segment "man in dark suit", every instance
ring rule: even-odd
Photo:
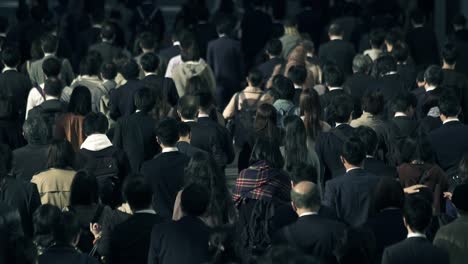
[[[151,52],[148,52],[141,57],[139,62],[145,77],[141,81],[144,86],[149,88],[153,92],[154,96],[157,96],[160,100],[169,102],[172,107],[175,107],[179,98],[176,87],[172,79],[164,77],[163,75],[158,73],[159,69],[160,61],[157,55]]]
[[[328,35],[330,39],[330,41],[322,45],[319,49],[319,55],[320,61],[324,64],[332,63],[338,66],[342,72],[346,75],[352,74],[352,62],[355,55],[355,51],[354,47],[350,42],[343,40],[343,36],[344,32],[343,28],[338,24],[331,24],[328,31]]]
[[[433,131],[428,135],[435,154],[436,161],[442,169],[446,171],[451,170],[456,170],[460,161],[460,160],[464,153],[468,152],[468,126],[461,123],[458,118],[458,114],[460,113],[460,105],[454,94],[445,94],[439,99],[440,118],[444,124],[441,127]]]
[[[264,78],[265,83],[271,77],[276,66],[284,63],[284,59],[281,57],[282,47],[283,49],[282,44],[280,40],[278,39],[271,39],[267,44],[265,50],[266,48],[266,55],[268,56],[268,60],[265,62],[259,65],[257,68],[262,74]]]
[[[343,143],[352,135],[354,129],[349,125],[351,118],[354,105],[350,96],[348,95],[341,95],[334,99],[333,107],[335,108],[336,115],[334,115],[335,127],[328,132],[321,133],[317,138],[315,148],[320,161],[321,172],[319,176],[319,182],[322,192],[326,181],[336,177],[341,176],[346,172],[341,161],[340,156],[342,152]]]
[[[203,263],[209,261],[209,243],[210,229],[200,218],[205,212],[209,202],[208,190],[204,186],[192,184],[184,188],[181,195],[181,208],[184,215],[180,220],[161,224],[155,225],[151,234],[151,243],[148,255],[148,264],[167,264],[176,263],[180,264]]]
[[[101,42],[90,46],[88,50],[94,50],[98,52],[101,56],[104,63],[108,63],[113,61],[116,56],[123,51],[121,48],[114,44],[116,37],[116,31],[114,27],[111,23],[107,23],[102,26],[100,35],[101,39]]]
[[[306,252],[325,261],[329,261],[336,260],[333,254],[334,247],[343,234],[346,227],[343,223],[328,219],[318,213],[320,208],[321,201],[318,186],[312,182],[302,181],[295,185],[291,192],[291,198],[294,209],[299,217],[295,222],[277,231],[273,238],[273,243],[282,244],[294,245]]]
[[[438,64],[439,60],[437,40],[436,36],[433,30],[429,27],[425,25],[425,16],[421,10],[414,10],[411,14],[411,20],[412,28],[408,32],[406,36],[406,41],[408,44],[410,52],[411,53],[417,67],[419,67],[423,69],[429,65],[434,64]]]
[[[0,75],[0,89],[5,90],[7,94],[11,94],[13,101],[14,108],[16,111],[14,118],[21,124],[25,121],[25,113],[27,98],[30,90],[32,86],[28,76],[18,72],[17,68],[20,62],[21,56],[17,48],[11,47],[6,47],[2,52],[2,61],[4,65],[4,69]]]
[[[171,46],[164,49],[160,50],[158,54],[160,59],[159,73],[164,75],[166,72],[167,67],[169,62],[172,58],[177,56],[180,55],[180,44],[178,36],[179,32],[173,32],[171,37],[172,39],[172,44]]]
[[[138,64],[133,60],[129,60],[123,65],[122,70],[122,74],[126,81],[126,83],[117,89],[112,90],[110,94],[110,100],[109,104],[110,108],[110,116],[113,120],[117,121],[121,117],[129,116],[136,111],[133,99],[134,95],[139,88],[140,90],[143,86],[143,84],[139,79],[138,81],[139,68]]]
[[[396,244],[386,248],[383,253],[382,262],[384,264],[446,264],[450,263],[448,254],[444,250],[437,248],[428,240],[424,234],[425,230],[431,221],[432,217],[432,205],[422,198],[416,195],[411,195],[406,198],[405,204],[403,210],[403,216],[405,225],[408,231],[408,238],[405,240]]]
[[[162,153],[156,156],[151,160],[144,162],[140,171],[145,176],[153,191],[154,195],[152,204],[154,209],[164,218],[169,219],[172,217],[173,207],[177,193],[183,186],[184,172],[185,168],[189,161],[187,156],[179,152],[175,146],[179,138],[178,133],[177,121],[173,119],[167,119],[160,122],[156,129],[156,139],[162,149]]]
[[[347,95],[347,92],[343,88],[344,77],[342,72],[337,66],[333,65],[325,66],[323,74],[324,76],[324,81],[327,88],[326,92],[320,96],[320,102],[324,119],[327,122],[332,125],[335,121],[333,120],[332,105],[336,98],[340,96]],[[355,105],[352,97],[350,97],[351,102],[353,103],[353,107],[352,112],[354,109]]]
[[[23,126],[23,133],[28,143],[29,144],[13,151],[12,174],[15,178],[28,182],[32,179],[32,176],[47,169],[46,168],[48,157],[48,151],[49,147],[48,142],[48,129],[46,124],[42,118],[33,116],[26,120]]]
[[[151,231],[154,225],[162,223],[165,220],[152,209],[152,201],[153,193],[150,187],[143,177],[138,176],[128,179],[124,186],[124,195],[132,211],[133,215],[125,221],[117,226],[111,231],[110,240],[110,250],[109,263],[132,263],[139,264],[147,263],[149,249],[151,238]]]
[[[392,117],[389,122],[389,127],[392,143],[396,143],[395,139],[396,140],[402,139],[408,137],[417,135],[418,122],[413,118],[417,104],[417,100],[414,94],[410,93],[403,93],[396,97],[392,104],[393,105],[392,109],[394,113],[393,119]]]
[[[129,116],[121,118],[117,123],[114,130],[113,144],[117,147],[125,151],[129,159],[131,171],[135,173],[139,171],[141,165],[144,161],[152,159],[158,150],[154,133],[155,121],[149,113],[154,107],[155,103],[154,98],[149,88],[142,88],[135,92],[134,100],[137,111]]]
[[[335,210],[338,217],[350,226],[359,226],[365,223],[369,216],[372,194],[380,178],[362,169],[362,164],[366,156],[365,144],[358,138],[353,137],[348,139],[343,146],[342,153],[340,158],[346,170],[345,174],[339,177],[334,178],[326,183],[324,198],[323,204]]]
[[[439,98],[444,90],[441,87],[443,79],[443,75],[442,68],[437,65],[430,65],[424,73],[424,78],[425,84],[424,86],[425,92],[418,96],[418,102],[416,112],[418,119],[421,119],[427,115],[437,117],[439,113],[438,104]]]
[[[409,50],[407,45],[403,43],[399,43],[393,47],[391,54],[393,55],[397,63],[397,72],[401,77],[403,79],[405,88],[412,90],[415,86],[416,74],[417,76],[416,68],[413,61],[409,57]]]
[[[191,128],[187,123],[183,122],[178,122],[179,139],[176,145],[180,152],[191,158],[192,157],[198,152],[206,152],[190,144],[191,140]]]
[[[295,65],[290,67],[288,71],[287,76],[292,82],[294,85],[294,95],[293,100],[292,100],[295,106],[299,106],[300,102],[300,96],[303,90],[304,89],[308,87],[304,87],[305,82],[306,84],[307,74],[307,70],[305,66],[301,65]]]
[[[208,44],[207,57],[207,62],[213,70],[216,81],[216,99],[219,109],[223,109],[228,103],[234,93],[240,90],[241,82],[244,77],[244,65],[240,42],[228,36],[232,33],[232,22],[226,18],[219,21],[217,27],[217,31],[220,37],[218,39],[210,41]]]
[[[389,107],[388,103],[392,101],[397,96],[401,93],[407,91],[403,78],[398,74],[397,69],[397,65],[396,61],[394,57],[389,55],[383,55],[377,59],[376,64],[376,68],[379,75],[375,88],[383,94],[386,105],[386,109],[385,113],[387,114]]]

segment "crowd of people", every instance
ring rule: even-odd
[[[464,15],[455,16],[445,41],[435,38],[432,11],[425,1],[333,1],[303,0],[297,14],[287,15],[287,1],[244,1],[220,0],[216,9],[210,10],[204,0],[188,0],[179,11],[172,26],[167,25],[157,2],[142,0],[102,1],[59,1],[54,7],[45,0],[36,0],[29,4],[20,0],[14,17],[0,17],[0,264],[108,263],[161,264],[207,263],[414,264],[463,264],[468,258],[468,56],[468,32]],[[226,173],[234,170],[239,174],[234,180]]]

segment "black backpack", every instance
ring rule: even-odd
[[[235,98],[235,110],[233,135],[236,145],[241,147],[246,143],[250,141],[253,135],[254,131],[254,125],[257,107],[262,96],[260,95],[253,104],[249,104],[243,92],[239,92]],[[242,100],[241,106],[242,105],[241,109],[238,110],[239,100]]]

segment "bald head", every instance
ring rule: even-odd
[[[302,181],[295,185],[291,192],[291,198],[296,208],[300,209],[304,209],[317,210],[320,206],[320,198],[318,186],[315,183],[307,181]]]

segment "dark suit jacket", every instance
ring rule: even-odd
[[[410,117],[406,116],[397,116],[392,119],[389,123],[390,134],[394,135],[394,138],[404,138],[409,136],[413,136],[417,134],[418,122]]]
[[[179,98],[176,87],[173,80],[169,78],[166,78],[160,75],[153,75],[153,74],[144,77],[141,81],[142,85],[152,90],[155,95],[159,95],[163,100],[167,100],[173,108],[178,105],[177,104]]]
[[[162,153],[154,157],[154,159],[144,162],[140,171],[145,177],[151,186],[154,193],[153,198],[153,207],[159,215],[167,219],[171,219],[172,217],[174,204],[176,196],[183,186],[184,175],[184,171],[190,159],[185,155],[177,151],[178,152],[172,152]]]
[[[425,238],[419,237],[415,237],[413,238],[408,238],[401,242],[389,247],[384,250],[382,261],[382,264],[446,264],[450,263],[448,253],[440,249],[433,246],[431,242]]]
[[[342,176],[332,179],[326,183],[324,198],[323,204],[331,208],[334,208],[337,214],[338,218],[351,226],[359,226],[365,223],[368,219],[371,202],[372,194],[376,185],[377,185],[381,178],[360,168],[350,171]]]
[[[406,38],[409,50],[411,55],[414,60],[416,65],[424,67],[433,64],[439,64],[439,56],[437,40],[434,31],[429,27],[422,27],[420,28],[414,28],[409,31]]]
[[[418,130],[419,135],[423,135],[427,136],[428,135],[433,131],[442,126],[442,122],[439,117],[438,117],[427,116],[420,120]]]
[[[128,263],[141,264],[147,263],[149,246],[150,246],[151,236],[151,231],[154,225],[159,224],[163,222],[163,218],[157,214],[143,213],[136,213],[124,222],[116,226],[111,232],[110,245],[110,250],[109,263],[115,264],[120,263],[124,264]]]
[[[200,152],[205,152],[205,151],[193,146],[190,143],[182,141],[178,141],[180,142],[177,142],[176,146],[180,152],[191,158],[192,157],[193,157],[195,153]]]
[[[46,169],[46,165],[48,157],[48,153],[49,145],[43,145],[29,144],[13,151],[12,170],[12,175],[16,178],[28,182],[32,179],[32,176]]]
[[[384,99],[386,103],[387,104],[393,100],[400,94],[406,91],[407,91],[404,80],[400,74],[396,73],[394,74],[384,75],[377,80],[376,88],[383,94]]]
[[[429,139],[433,148],[435,155],[436,160],[442,169],[446,170],[455,166],[458,166],[460,160],[464,153],[468,152],[468,126],[461,123],[457,121],[448,122],[441,127],[433,131],[429,135]]]
[[[273,236],[273,243],[293,245],[301,249],[305,252],[319,258],[329,261],[334,259],[333,252],[336,244],[343,234],[346,227],[343,223],[338,222],[334,220],[331,220],[319,215],[307,215],[298,218],[296,222],[281,229]]]
[[[264,79],[265,82],[272,76],[274,69],[277,65],[280,65],[284,63],[284,59],[280,57],[275,57],[259,65],[257,68],[260,72],[262,72]]]
[[[367,171],[377,176],[384,177],[389,177],[394,178],[394,179],[398,177],[398,174],[396,168],[391,166],[386,165],[384,162],[375,158],[369,158],[369,157],[364,159],[362,167]]]
[[[468,80],[465,74],[460,73],[454,70],[443,69],[443,76],[444,74],[442,86],[445,90],[449,88],[454,90],[457,96],[459,96],[463,115],[463,120],[465,124],[468,123]]]
[[[397,71],[403,80],[406,88],[411,89],[415,87],[416,85],[416,81],[417,73],[415,67],[412,63],[407,63],[405,64],[398,64],[397,67]]]
[[[167,72],[166,71],[169,61],[174,57],[179,55],[180,53],[180,46],[178,45],[171,45],[171,46],[164,49],[159,52],[160,64],[160,68],[159,66],[158,72],[163,75]]]
[[[144,161],[149,160],[154,157],[159,149],[156,141],[156,137],[154,129],[156,124],[155,120],[149,115],[142,112],[138,112],[126,117],[122,117],[117,123],[114,130],[113,144],[117,147],[125,151],[129,160],[132,173],[133,172],[138,172],[141,165]]]
[[[17,114],[14,118],[19,120],[22,124],[23,120],[24,122],[26,105],[29,92],[32,86],[28,76],[17,71],[13,70],[8,70],[0,74],[0,89],[5,91],[9,95],[13,96],[14,102],[14,109],[17,109]]]
[[[92,50],[96,51],[101,55],[103,62],[103,63],[107,63],[112,62],[115,57],[123,50],[119,47],[110,43],[105,42],[101,42],[90,46],[89,48],[90,52]]]
[[[191,216],[185,216],[179,220],[161,224],[155,225],[151,234],[151,244],[148,255],[148,264],[170,264],[174,263],[181,264],[204,263],[209,260],[208,241],[209,243],[210,230],[200,218]]]
[[[225,36],[212,41],[208,43],[207,62],[212,69],[216,80],[216,90],[219,107],[223,108],[229,101],[235,92],[239,91],[241,89],[240,85],[244,77],[244,66],[240,42],[229,37]]]
[[[199,47],[200,55],[201,58],[206,59],[207,57],[207,51],[208,43],[213,40],[217,38],[218,38],[218,36],[215,25],[211,24],[213,23],[207,22],[201,23],[199,22],[195,27],[195,33],[197,41]]]
[[[320,60],[323,64],[328,63],[332,63],[337,65],[342,71],[346,75],[352,74],[352,62],[356,53],[354,47],[350,42],[343,40],[333,40],[321,45],[319,51],[319,56]]]
[[[138,80],[128,80],[126,83],[117,89],[111,90],[110,95],[110,100],[109,104],[110,108],[110,115],[112,119],[116,120],[123,116],[128,116],[132,114],[136,111],[134,103],[134,95],[138,89],[143,88],[143,83]]]
[[[38,257],[38,264],[61,264],[65,263],[70,264],[98,264],[100,263],[96,258],[88,256],[85,254],[81,253],[73,247],[71,246],[54,245],[46,250],[43,254]]]
[[[241,40],[242,48],[245,58],[252,60],[254,60],[255,56],[262,50],[270,38],[272,33],[273,27],[272,20],[269,14],[257,9],[247,8],[243,16],[241,23],[242,36]]]

